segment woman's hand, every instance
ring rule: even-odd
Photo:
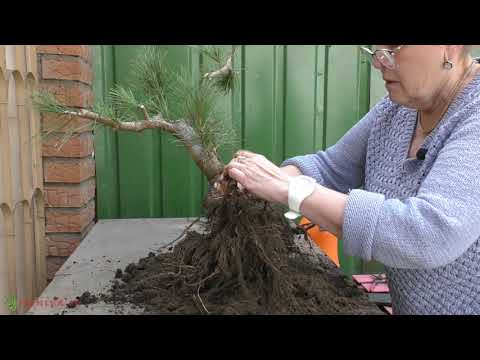
[[[225,171],[228,175],[239,183],[243,187],[250,192],[263,199],[270,202],[275,202],[284,204],[288,204],[288,192],[289,180],[291,176],[271,162],[262,155],[257,154],[247,151],[242,150],[237,152],[231,162],[226,166]]]
[[[282,167],[279,169],[284,172],[286,174],[292,176],[298,176],[303,175],[301,171],[295,166],[291,165],[286,165],[288,166]]]
[[[264,156],[247,151],[240,151],[235,154],[234,158],[225,168],[225,173],[238,182],[240,188],[244,187],[250,192],[265,200],[272,202],[276,202],[288,205],[288,190],[289,182],[291,177],[301,175],[300,170],[294,166],[287,168],[280,168],[265,158]],[[338,192],[324,187],[318,184],[312,195],[308,197],[303,201],[300,209],[302,214],[315,224],[317,224],[340,237],[342,233],[343,218],[346,205],[347,195]]]

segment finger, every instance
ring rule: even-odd
[[[251,163],[253,158],[248,158],[244,156],[239,156],[235,158],[234,161],[237,162],[245,164],[247,164]]]
[[[233,168],[234,168],[241,171],[245,173],[248,172],[248,165],[245,164],[241,162],[240,162],[237,161],[229,163],[226,167],[227,172],[228,171]]]
[[[230,168],[228,174],[229,172],[230,177],[232,177],[232,178],[243,186],[245,187],[244,183],[246,182],[246,176],[243,172],[238,169],[234,168]]]
[[[244,156],[243,156],[239,155],[241,156],[236,156],[233,158],[232,159],[227,166],[230,166],[228,165],[244,162],[249,159],[248,158]]]
[[[256,155],[252,152],[245,150],[240,150],[235,153],[235,157],[244,156],[242,157],[250,158],[255,156]]]

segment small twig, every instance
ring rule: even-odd
[[[144,115],[144,117],[145,121],[149,121],[150,118],[148,113],[144,105],[140,105],[140,109],[143,111]]]
[[[195,269],[195,266],[188,265],[184,264],[180,264],[182,265],[179,265],[179,267],[184,267],[188,268]]]
[[[199,217],[185,229],[184,230],[177,238],[170,242],[166,244],[159,248],[162,249],[163,249],[170,246],[176,242],[181,238],[182,238],[187,231],[196,223],[202,218],[200,217]]]
[[[185,283],[187,286],[193,286],[200,285],[201,287],[202,283],[203,283],[207,280],[214,276],[214,275],[218,274],[218,270],[215,271],[205,278],[196,283],[191,284]]]
[[[185,268],[190,268],[195,269],[195,267],[193,266],[183,264],[179,264],[179,269],[177,273],[176,272],[176,276],[180,276],[182,271],[182,268],[187,267]]]
[[[197,296],[201,303],[201,304],[206,312],[208,313],[206,314],[210,314],[210,313],[203,302],[203,301],[199,293],[200,288],[200,284],[197,290]]]
[[[310,224],[306,223],[308,224],[298,225],[297,224],[297,228],[298,228],[305,232],[305,234],[309,230],[315,227],[316,225],[317,224],[309,223]]]
[[[260,249],[263,254],[264,259],[266,263],[270,266],[276,271],[279,273],[281,273],[281,271],[274,266],[273,263],[268,257],[265,252],[264,248],[255,240],[255,245]]]
[[[204,78],[212,79],[216,77],[225,76],[227,76],[232,70],[232,56],[230,56],[227,60],[225,65],[221,68],[215,71],[207,73],[204,76]]]
[[[233,58],[235,54],[239,47],[238,45],[233,45],[232,51],[231,53],[231,57]]]
[[[159,291],[165,290],[154,286],[149,286],[150,289],[161,290]]]
[[[193,294],[191,295],[194,303],[201,312],[202,310],[199,305],[199,301],[197,300],[200,300],[200,303],[205,311],[209,314],[208,309],[207,310],[201,298],[195,294]]]
[[[215,271],[204,279],[199,282],[198,285],[197,292],[197,296],[201,303],[201,304],[206,312],[208,313],[206,314],[210,314],[210,313],[206,307],[200,295],[200,289],[202,285],[204,282],[218,273],[218,270]],[[186,284],[188,285],[187,282]],[[197,284],[192,284],[195,285]]]

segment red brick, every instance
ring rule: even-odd
[[[54,276],[58,271],[67,259],[66,257],[53,257],[47,256],[47,262],[46,260],[47,266],[47,279],[49,280],[53,279]]]
[[[62,116],[51,113],[43,113],[42,116],[42,131],[49,132],[47,131],[62,132],[70,132],[79,133],[83,132],[92,131],[93,127],[93,123],[91,121],[78,117]]]
[[[47,242],[48,254],[50,256],[63,256],[68,257],[73,253],[80,243],[80,240],[73,239],[66,235],[60,235],[60,238],[54,238],[52,239],[51,235],[46,237]]]
[[[53,207],[82,207],[92,199],[95,197],[95,189],[96,187],[95,178],[92,178],[80,184],[69,185],[65,184],[51,185],[53,184],[46,184],[44,188],[45,194],[45,199],[46,206]]]
[[[43,79],[75,80],[91,85],[93,74],[91,66],[79,58],[65,57],[61,57],[59,58],[46,58],[42,59],[42,75]]]
[[[93,199],[85,206],[81,208],[46,208],[45,212],[46,220],[46,233],[58,233],[81,232],[95,219],[95,202]]]
[[[63,256],[67,257],[70,256],[93,227],[96,224],[92,221],[88,226],[82,233],[60,234],[51,233],[47,234],[46,239],[48,251],[48,256]]]
[[[42,153],[44,157],[59,157],[82,158],[92,154],[94,149],[94,138],[93,133],[84,133],[71,137],[68,141],[64,142],[62,135],[51,135],[42,142]]]
[[[95,161],[91,155],[94,149],[93,122],[76,117],[68,117],[44,113],[42,117],[42,130],[53,132],[50,137],[43,141],[44,173],[46,204],[45,217],[46,217],[47,265],[48,279],[52,279],[54,274],[71,254],[94,225],[95,211]],[[87,45],[42,45],[37,47],[41,69],[41,88],[55,95],[58,101],[64,105],[81,108],[90,108],[94,102],[92,87],[93,76],[91,47]],[[55,147],[64,132],[73,132],[79,135],[73,137],[59,149]]]
[[[59,183],[57,182],[66,183],[79,183],[95,175],[95,160],[91,157],[87,157],[79,159],[57,158],[44,158],[44,181],[46,182]]]
[[[88,64],[92,65],[92,58],[93,56],[92,51],[92,47],[87,45],[85,45],[84,48],[84,52],[82,56],[82,57]]]
[[[39,45],[37,48],[37,54],[54,54],[63,55],[78,56],[86,60],[91,61],[91,51],[90,46],[86,45]]]
[[[42,90],[49,92],[54,95],[58,102],[62,105],[83,108],[90,108],[93,104],[94,98],[92,89],[87,85],[76,82],[70,82],[58,80],[44,80],[41,86]]]

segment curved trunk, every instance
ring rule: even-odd
[[[209,183],[214,184],[215,180],[223,171],[224,165],[214,153],[207,151],[201,142],[193,128],[183,122],[179,122],[174,125],[175,131],[173,135],[182,141],[198,167],[207,178]]]

